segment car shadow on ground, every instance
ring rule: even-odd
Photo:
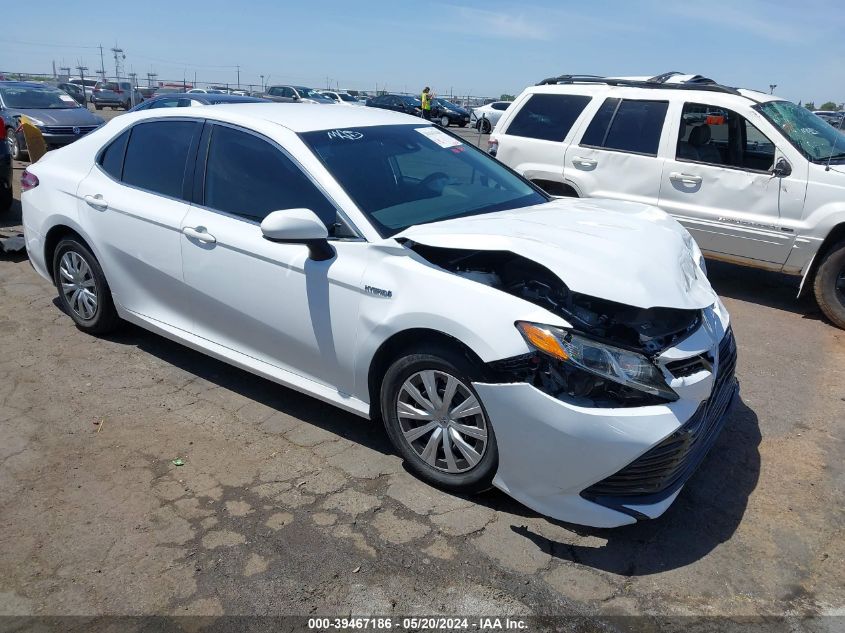
[[[274,410],[318,427],[335,435],[384,454],[393,454],[393,449],[381,425],[341,410],[336,407],[213,358],[126,322],[117,333],[104,337],[113,342],[135,347],[212,384],[239,394],[245,398],[262,404]],[[62,307],[56,298],[53,302],[61,311]]]
[[[707,260],[708,277],[713,287],[720,296],[793,313],[808,319],[821,320],[823,317],[813,296],[812,288],[806,287],[800,298],[797,297],[801,279],[799,277],[722,262]]]
[[[760,472],[760,456],[758,448],[761,438],[757,415],[737,397],[722,433],[702,465],[683,489],[673,505],[660,518],[614,529],[591,528],[560,522],[553,522],[581,536],[591,536],[606,542],[602,545],[575,545],[553,541],[525,526],[512,525],[512,530],[532,541],[541,549],[558,558],[623,576],[639,576],[663,572],[688,565],[702,558],[733,535],[742,520],[750,496],[757,484]],[[495,509],[504,509],[494,495],[490,495],[485,503]],[[516,503],[507,499],[508,511],[514,511]],[[530,510],[524,509],[523,516],[535,516]]]

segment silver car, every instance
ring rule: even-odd
[[[98,81],[93,90],[91,101],[97,110],[101,110],[103,107],[108,106],[114,109],[119,107],[126,110],[143,101],[143,97],[137,88],[133,88],[131,82],[125,81]]]

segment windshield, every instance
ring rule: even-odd
[[[301,98],[306,98],[318,100],[325,100],[331,98],[319,93],[313,89],[309,88],[301,87],[295,87],[296,90]]]
[[[80,107],[72,97],[63,91],[49,87],[31,87],[16,86],[0,88],[0,93],[7,108],[22,109],[67,109]]]
[[[549,200],[524,180],[483,152],[434,126],[402,125],[379,126],[316,131],[300,134],[302,138],[384,238],[391,236],[411,226],[465,216],[476,215],[539,204]]]
[[[355,98],[348,94],[344,93],[339,93],[339,95],[338,95],[342,101],[351,102],[358,102]]]
[[[770,101],[755,107],[784,134],[790,142],[808,158],[814,162],[824,162],[832,158],[845,157],[845,134],[805,108],[786,101]]]
[[[443,107],[455,110],[460,109],[460,107],[444,99],[438,98],[432,100]]]

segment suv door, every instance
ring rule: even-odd
[[[573,184],[582,196],[621,199],[657,205],[663,162],[660,153],[660,145],[668,107],[668,100],[646,100],[608,97],[600,106],[578,142],[567,146],[564,164],[564,178]]]
[[[564,174],[565,143],[571,135],[576,122],[593,98],[589,96],[566,94],[533,94],[523,103],[503,131],[496,130],[499,136],[498,159],[530,180],[546,180],[560,183]],[[495,124],[500,114],[495,119],[491,117],[491,124]]]
[[[326,222],[330,235],[351,235],[332,202],[281,148],[262,136],[227,124],[208,125],[200,147],[194,193],[195,203],[183,222],[182,251],[185,280],[190,290],[196,334],[235,353],[341,390],[351,390],[351,368],[342,364],[354,359],[358,306],[362,294],[361,283],[367,251],[365,242],[332,240],[337,256],[324,262],[311,260],[307,245],[272,242],[264,238],[259,223],[272,211],[308,207]]]
[[[792,230],[783,230],[780,217],[800,217],[807,178],[797,173],[777,178],[773,173],[774,165],[780,155],[774,142],[747,119],[734,111],[709,104],[687,102],[674,115],[673,138],[677,139],[672,158],[667,159],[661,183],[659,206],[676,217],[688,229],[704,252],[711,255],[781,264],[786,261],[794,240]]]
[[[186,200],[192,178],[196,148],[202,123],[195,120],[169,119],[141,122],[124,131],[101,152],[96,165],[80,184],[77,193],[80,218],[99,250],[97,255],[107,276],[116,303],[125,310],[173,327],[190,330],[190,318],[182,271],[180,236],[182,221],[190,206]]]

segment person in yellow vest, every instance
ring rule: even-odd
[[[36,125],[25,115],[19,116],[19,128],[23,133],[30,162],[33,163],[40,159],[47,151],[47,146],[42,134]]]
[[[432,95],[430,87],[426,86],[423,90],[421,94],[422,112],[422,116],[427,120],[431,120],[431,101]]]

